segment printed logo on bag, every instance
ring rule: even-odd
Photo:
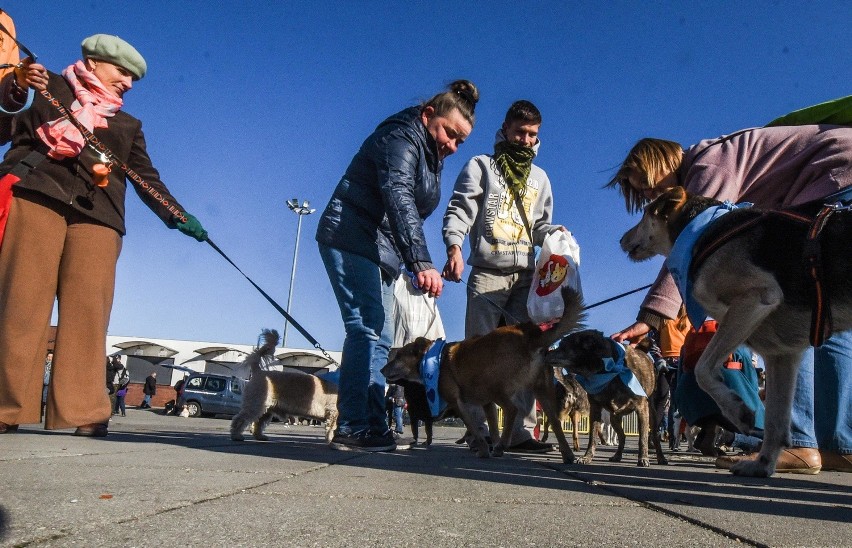
[[[558,255],[551,255],[545,264],[540,268],[538,272],[540,280],[535,291],[537,295],[542,296],[548,295],[558,289],[568,273],[568,261],[564,256]]]

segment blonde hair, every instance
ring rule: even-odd
[[[422,104],[421,108],[430,107],[434,108],[436,115],[444,117],[448,116],[456,108],[468,122],[473,126],[475,122],[475,116],[474,114],[475,106],[479,99],[479,91],[473,83],[467,80],[457,80],[448,85],[448,91],[443,92],[436,95],[426,102]]]
[[[658,180],[664,176],[677,170],[681,166],[683,155],[683,147],[678,143],[662,139],[648,138],[642,138],[632,148],[616,174],[605,186],[606,188],[619,187],[620,192],[624,198],[627,210],[632,213],[641,210],[648,201],[641,189],[636,189],[631,186],[628,179],[629,174],[638,175],[644,188],[654,188]]]

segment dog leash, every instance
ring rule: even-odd
[[[583,311],[589,310],[596,307],[619,299],[649,288],[654,284],[648,284],[614,296],[597,302],[587,306],[583,307]],[[470,291],[490,304],[499,310],[510,319],[517,323],[523,323],[502,307],[498,305],[482,293],[475,290],[466,280],[460,280]]]
[[[333,363],[339,365],[311,334],[300,324],[282,307],[273,299],[257,284],[236,265],[213,241],[208,238],[206,242],[251,283],[270,304],[295,328],[312,344],[314,348],[318,350],[328,359]]]

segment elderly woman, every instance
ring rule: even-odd
[[[40,423],[40,402],[44,348],[54,302],[58,298],[58,325],[53,366],[45,419],[45,429],[76,428],[75,435],[106,437],[112,408],[104,388],[103,357],[106,353],[106,335],[113,297],[116,265],[124,233],[125,173],[115,166],[98,180],[96,172],[108,170],[111,163],[92,148],[82,133],[39,93],[29,109],[17,115],[11,147],[0,167],[0,193],[11,188],[10,203],[1,209],[9,213],[0,250],[0,433],[15,432],[20,424]],[[115,36],[97,34],[82,41],[82,59],[67,67],[61,74],[45,73],[41,65],[30,65],[23,75],[19,70],[11,82],[3,82],[3,104],[9,106],[27,85],[44,88],[121,161],[145,181],[148,190],[136,189],[142,200],[171,228],[177,228],[201,241],[207,234],[195,218],[185,212],[163,184],[148,155],[140,121],[121,110],[123,95],[146,73],[146,61],[130,44]]]
[[[415,275],[417,286],[436,297],[442,292],[442,277],[435,268],[427,248],[422,222],[437,208],[440,197],[440,174],[444,159],[455,152],[472,130],[478,92],[471,82],[460,80],[451,84],[448,91],[438,94],[423,105],[410,107],[388,118],[366,139],[346,170],[320,220],[316,240],[341,312],[346,332],[342,358],[338,402],[339,422],[330,447],[340,450],[391,451],[398,447],[386,421],[384,398],[385,381],[379,370],[386,364],[393,335],[393,284],[402,264]]]
[[[746,129],[721,138],[704,140],[684,151],[678,143],[659,139],[642,139],[632,149],[616,175],[606,186],[619,188],[629,211],[635,212],[667,189],[679,184],[691,193],[734,202],[746,201],[767,209],[777,209],[822,200],[852,199],[852,128],[828,125],[805,125]],[[792,448],[784,450],[778,460],[776,472],[816,474],[822,469],[852,472],[852,331],[833,334],[821,347],[805,353],[799,371],[791,426]],[[681,297],[668,271],[664,267],[642,304],[636,323],[612,335],[615,340],[634,339],[659,326],[664,318],[674,318],[681,304]],[[728,469],[736,458],[722,457],[716,465]]]

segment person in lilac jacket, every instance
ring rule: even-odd
[[[638,212],[649,202],[671,187],[681,186],[691,193],[734,202],[751,202],[761,208],[776,209],[799,205],[831,196],[833,200],[852,200],[852,128],[832,125],[804,125],[746,129],[720,138],[704,140],[685,150],[676,142],[649,138],[641,139],[632,149],[616,174],[606,186],[619,189],[629,212]],[[852,331],[835,333],[823,346],[806,353],[800,366],[791,424],[792,448],[783,450],[775,471],[814,474],[824,469],[852,472]],[[664,266],[640,307],[636,322],[611,336],[618,341],[633,340],[660,326],[663,320],[674,318],[681,305],[681,297],[671,276]],[[732,459],[723,457],[716,466],[729,467]],[[814,402],[815,392],[820,401]]]

